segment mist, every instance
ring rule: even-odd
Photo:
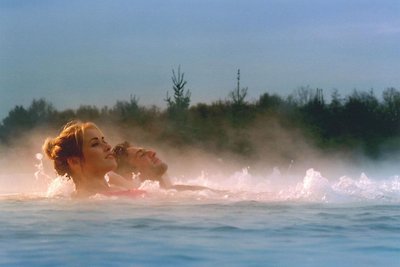
[[[394,88],[387,91],[393,97],[380,104],[371,94],[355,93],[345,100],[325,104],[319,92],[309,88],[308,99],[302,98],[284,100],[274,95],[264,94],[254,103],[236,101],[216,102],[210,105],[200,104],[193,106],[178,106],[176,102],[170,102],[167,110],[161,111],[155,107],[149,108],[139,106],[136,98],[131,97],[130,101],[118,101],[113,108],[103,107],[100,111],[97,107],[83,106],[76,110],[57,111],[45,100],[34,100],[29,108],[17,106],[0,125],[2,143],[0,149],[1,161],[0,193],[13,193],[45,192],[56,175],[51,162],[43,153],[41,148],[46,137],[56,137],[63,123],[72,118],[95,122],[103,132],[108,142],[113,146],[127,140],[133,145],[154,150],[162,160],[168,164],[168,174],[174,183],[200,185],[220,190],[237,191],[261,191],[276,194],[283,190],[292,191],[300,184],[304,187],[306,179],[319,180],[334,185],[344,179],[352,179],[349,183],[363,186],[365,176],[379,182],[398,176],[397,162],[400,158],[396,143],[398,139],[395,112],[398,93]],[[375,131],[384,121],[383,130]],[[354,112],[354,104],[360,111]],[[41,160],[37,153],[44,155]],[[392,179],[390,183],[398,181]]]

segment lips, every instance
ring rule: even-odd
[[[115,159],[114,154],[110,153],[111,154],[106,154],[108,155],[104,158],[109,159],[114,159],[114,157]]]

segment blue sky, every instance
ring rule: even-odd
[[[117,100],[129,99],[130,95],[136,95],[142,105],[166,106],[164,100],[167,91],[171,91],[171,70],[180,64],[188,82],[187,87],[192,93],[192,104],[226,99],[230,91],[235,88],[237,68],[241,68],[241,85],[249,89],[249,100],[257,99],[264,92],[275,93],[286,96],[301,86],[320,87],[328,96],[335,87],[344,96],[354,89],[367,90],[373,88],[378,97],[386,87],[400,88],[400,0],[357,1],[293,0],[148,0],[144,1],[122,0],[0,0],[0,119],[4,118],[15,105],[29,106],[33,98],[46,98],[60,110],[84,105],[113,106]]]

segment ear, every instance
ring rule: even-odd
[[[67,162],[70,168],[73,173],[79,173],[81,170],[81,159],[78,157],[71,157],[67,159]]]

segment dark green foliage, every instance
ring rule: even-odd
[[[354,91],[352,95],[349,96],[343,108],[343,112],[347,115],[343,117],[345,128],[344,127],[345,133],[357,138],[369,138],[373,136],[378,134],[381,130],[380,119],[380,109],[378,101],[374,96],[372,91],[368,93]]]
[[[185,91],[185,86],[188,82],[184,80],[184,73],[181,73],[179,65],[177,75],[173,69],[171,74],[173,74],[171,78],[173,83],[173,90],[174,92],[173,99],[167,94],[166,100],[167,104],[167,109],[171,117],[177,120],[183,119],[185,114],[189,107],[190,103],[190,98],[191,94],[189,90]]]
[[[189,113],[190,114],[188,122],[189,127],[192,139],[194,143],[201,142],[207,146],[218,149],[225,149],[228,145],[227,140],[228,140],[226,131],[228,123],[226,116],[228,108],[223,102],[219,101],[211,104],[211,105],[202,104],[198,104],[190,108]]]
[[[17,106],[9,112],[8,116],[3,120],[2,124],[0,124],[0,141],[7,144],[14,138],[20,136],[28,131],[34,127],[41,126],[55,121],[55,110],[51,104],[47,102],[43,99],[35,100],[34,98],[28,110],[21,106]]]
[[[267,93],[263,93],[259,98],[259,99],[256,104],[257,108],[258,109],[262,111],[274,110],[278,110],[280,106],[281,106],[283,102],[282,98],[276,95],[271,95]]]
[[[229,93],[229,95],[231,102],[232,106],[235,107],[239,108],[245,106],[246,104],[245,97],[246,99],[248,89],[247,87],[245,88],[240,88],[240,68],[237,73],[237,85],[236,89],[235,89]]]
[[[100,112],[98,108],[94,106],[84,105],[83,105],[79,107],[76,112],[76,117],[82,119],[80,120],[89,121],[96,121],[98,120],[100,116]]]
[[[139,129],[144,136],[141,140],[160,142],[178,147],[183,146],[200,146],[216,152],[230,151],[247,158],[256,157],[260,139],[253,141],[255,129],[266,141],[279,136],[270,131],[271,120],[289,132],[295,130],[301,132],[319,148],[329,150],[346,150],[361,149],[371,157],[376,158],[385,153],[392,153],[400,151],[400,92],[394,88],[388,88],[383,93],[381,102],[376,98],[373,91],[365,92],[355,91],[347,97],[342,98],[337,91],[333,92],[330,103],[326,103],[322,89],[312,89],[308,87],[302,87],[285,99],[268,93],[262,94],[256,102],[250,103],[245,100],[248,90],[240,90],[240,85],[231,93],[229,101],[219,101],[209,104],[198,104],[190,107],[190,92],[185,90],[186,81],[179,68],[177,73],[173,72],[174,98],[167,97],[168,109],[161,111],[155,107],[146,107],[140,106],[136,97],[131,97],[129,101],[119,101],[112,107],[81,106],[75,110],[69,109],[61,111],[56,110],[52,104],[43,99],[33,100],[29,107],[17,106],[13,108],[0,124],[0,143],[4,145],[11,144],[13,140],[37,127],[50,127],[57,129],[70,120],[75,119],[86,121],[103,122],[118,126],[128,132],[133,129]],[[238,71],[238,83],[240,78]]]
[[[239,128],[245,127],[249,123],[253,117],[252,109],[252,105],[249,105],[245,99],[247,95],[248,88],[240,88],[240,68],[237,73],[237,86],[234,90],[229,93],[229,100],[227,103],[230,109],[228,114],[230,114],[231,118],[231,122],[234,127]]]
[[[138,99],[134,96],[133,98],[131,95],[129,103],[128,101],[118,101],[110,112],[115,118],[115,121],[117,121],[124,124],[129,124],[136,123],[134,124],[144,125],[146,122],[146,118],[144,110],[140,107],[138,103]]]
[[[75,111],[71,109],[67,109],[65,110],[60,112],[56,112],[55,115],[56,119],[57,117],[57,122],[56,122],[59,126],[58,128],[65,124],[66,123],[70,121],[78,118]]]
[[[173,85],[173,89],[174,93],[172,99],[169,95],[168,92],[165,100],[167,103],[167,113],[168,123],[165,128],[163,133],[164,137],[172,139],[175,145],[190,144],[193,142],[193,137],[194,137],[188,124],[188,112],[190,104],[190,98],[191,94],[189,90],[185,90],[185,86],[187,82],[184,78],[184,73],[181,73],[180,67],[179,65],[177,74],[173,69],[171,78]]]
[[[383,131],[390,135],[395,135],[400,133],[400,92],[393,88],[387,88],[383,93],[383,101],[382,110],[384,127]]]
[[[308,125],[308,130],[313,136],[313,138],[317,138],[317,142],[323,142],[330,136],[329,127],[331,122],[329,119],[329,108],[325,105],[325,101],[323,96],[322,89],[317,88],[314,92],[310,93],[310,97],[306,103],[299,107],[300,114],[303,116],[301,120]]]
[[[52,118],[55,111],[55,110],[52,104],[43,99],[38,99],[40,100],[33,100],[31,105],[28,110],[28,112],[30,116],[31,123],[34,125],[43,124],[51,122],[51,118]]]
[[[19,135],[17,134],[27,130],[31,127],[31,123],[29,114],[27,110],[22,106],[16,106],[15,108],[10,111],[8,115],[3,121],[3,122],[0,127],[0,138],[2,142],[7,143],[9,142],[11,138],[12,138]]]

